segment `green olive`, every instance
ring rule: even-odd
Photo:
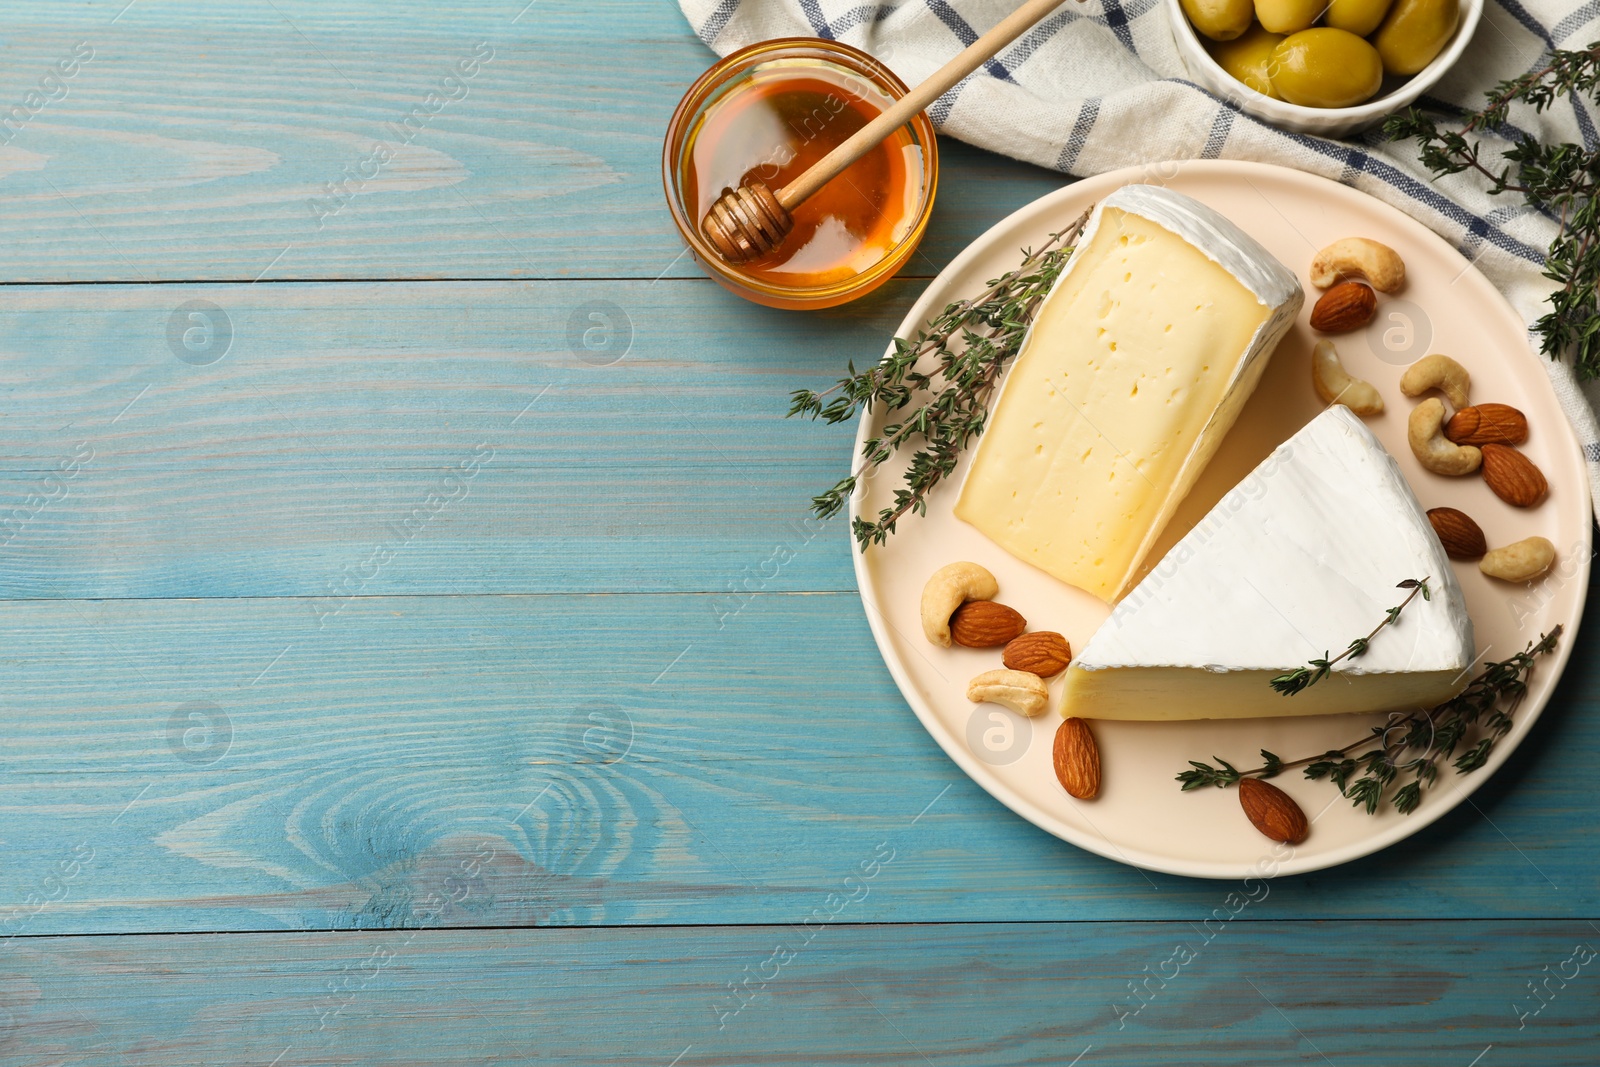
[[[1343,30],[1365,37],[1377,29],[1391,6],[1392,0],[1330,0],[1324,21],[1327,26]]]
[[[1387,73],[1398,75],[1414,75],[1432,62],[1455,32],[1460,20],[1460,0],[1396,0],[1373,39]]]
[[[1251,24],[1254,12],[1253,0],[1180,0],[1181,6],[1190,23],[1204,36],[1216,41],[1228,41],[1239,37]]]
[[[1241,37],[1231,41],[1207,44],[1208,51],[1225,72],[1251,89],[1275,99],[1283,99],[1273,85],[1270,76],[1271,57],[1276,46],[1285,39],[1282,35],[1272,33],[1257,25],[1252,25]]]
[[[1254,0],[1256,17],[1264,29],[1274,33],[1291,34],[1312,27],[1326,6],[1325,0]]]
[[[1284,100],[1299,105],[1323,108],[1349,107],[1365,101],[1377,92],[1382,82],[1383,68],[1377,50],[1365,40],[1347,31],[1329,28],[1314,28],[1292,34],[1276,46],[1270,60],[1272,83]]]

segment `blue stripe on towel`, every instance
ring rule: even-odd
[[[709,46],[714,43],[738,8],[741,0],[720,0],[718,6],[697,33],[701,40]]]
[[[1225,104],[1218,109],[1206,142],[1201,151],[1200,159],[1218,159],[1225,146],[1235,118],[1240,112],[1231,104]]]
[[[1106,24],[1130,52],[1136,52],[1129,26],[1130,19],[1127,12],[1118,0],[1103,0],[1102,6]],[[1142,11],[1137,14],[1146,13]]]
[[[945,0],[926,0],[927,6],[951,31],[966,48],[978,39],[978,35],[967,21]],[[998,59],[989,59],[982,68],[992,76],[1003,81],[1015,83],[1012,73]]]
[[[1308,135],[1282,130],[1257,120],[1257,126],[1263,131],[1289,140],[1349,168],[1360,162],[1359,170],[1368,177],[1380,180],[1403,195],[1460,225],[1464,229],[1470,228],[1478,217],[1393,165],[1350,146]],[[1496,247],[1534,264],[1544,264],[1544,253],[1506,234],[1497,227],[1488,227],[1487,237]],[[1170,79],[1173,83],[1182,85],[1204,96],[1221,107],[1231,106],[1201,86],[1184,79]]]
[[[1548,49],[1553,43],[1550,33],[1516,0],[1495,0],[1498,4],[1514,18],[1527,30],[1541,40]]]
[[[1345,162],[1344,168],[1338,180],[1343,184],[1354,186],[1360,175],[1365,171],[1367,162],[1371,157],[1366,153],[1358,151],[1353,151]]]
[[[1006,52],[1007,57],[1016,60],[1010,65],[1014,70],[1052,36],[1067,26],[1082,19],[1110,28],[1118,41],[1130,54],[1137,55],[1129,27],[1132,23],[1158,9],[1160,0],[1134,0],[1126,6],[1108,7],[1102,15],[1085,14],[1072,4],[1054,13]]]
[[[1027,32],[1004,52],[1012,70],[1019,69],[1032,55],[1058,32],[1083,16],[1068,8],[1051,15]]]
[[[971,74],[964,78],[933,103],[927,110],[930,120],[938,127],[942,127],[949,117],[961,92],[972,80],[977,74]]]
[[[1100,104],[1100,97],[1091,97],[1083,102],[1071,133],[1055,165],[1056,169],[1063,172],[1070,173],[1094,126],[1097,118]]]
[[[799,0],[801,9],[812,29],[815,36],[830,40],[836,39],[831,27],[819,4],[818,0]]]
[[[1476,226],[1483,226],[1490,231],[1483,235],[1502,250],[1536,264],[1543,264],[1544,253],[1495,228],[1488,227],[1483,220],[1391,164],[1336,143],[1305,135],[1278,131],[1283,135],[1330,158],[1350,164],[1352,153],[1363,156],[1362,172],[1383,182],[1403,194],[1469,230]]]
[[[1590,0],[1563,18],[1551,28],[1550,37],[1558,46],[1589,23],[1600,17],[1600,0]]]
[[[851,9],[829,23],[829,30],[836,35],[841,35],[862,24],[879,22],[895,12],[895,5],[884,3],[870,5],[862,5]]]

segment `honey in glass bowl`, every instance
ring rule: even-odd
[[[906,88],[872,57],[834,41],[791,39],[762,43],[732,55],[701,78],[685,97],[669,129],[663,157],[664,182],[676,223],[707,273],[733,291],[765,305],[800,308],[832,306],[863,295],[889,279],[914,251],[926,225],[936,181],[937,159],[931,124],[923,114],[894,133],[792,210],[793,230],[770,255],[738,266],[723,261],[700,233],[699,224],[714,202],[731,187],[759,180],[775,193],[888,107]]]

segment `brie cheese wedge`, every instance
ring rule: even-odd
[[[1066,267],[1037,313],[1034,324],[1004,382],[962,488],[954,513],[1013,555],[1109,602],[1123,594],[1171,516],[1203,470],[1259,381],[1268,359],[1304,301],[1296,277],[1255,241],[1220,215],[1189,197],[1153,186],[1129,185],[1107,196],[1095,209]]]
[[[1446,552],[1394,461],[1363,423],[1344,406],[1331,406],[1285,443],[1219,502],[1120,603],[1068,669],[1062,715],[1090,718],[1150,720],[1355,713],[1432,707],[1462,691],[1475,658],[1472,625]],[[1418,597],[1358,655],[1339,662],[1330,676],[1292,696],[1272,689],[1270,679],[1319,658],[1332,658],[1375,627],[1408,593],[1396,583],[1427,578],[1430,598]]]

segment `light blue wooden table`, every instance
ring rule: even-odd
[[[658,140],[681,90],[712,59],[665,0],[477,0],[444,4],[110,1],[5,6],[0,25],[1,482],[0,841],[0,1064],[462,1064],[1284,1064],[1593,1065],[1600,1053],[1600,923],[1596,619],[1535,735],[1471,802],[1403,846],[1335,871],[1276,883],[1245,908],[1232,885],[1145,874],[1078,851],[1011,817],[940,754],[899,697],[871,642],[855,591],[844,523],[806,524],[806,501],[848,463],[851,430],[785,422],[786,395],[874,357],[927,278],[989,224],[1065,179],[946,142],[943,194],[927,241],[908,274],[855,307],[802,316],[734,300],[682,258],[659,195]],[[406,150],[375,168],[370,149],[420,106]],[[613,329],[598,352],[582,343],[593,311]]]

